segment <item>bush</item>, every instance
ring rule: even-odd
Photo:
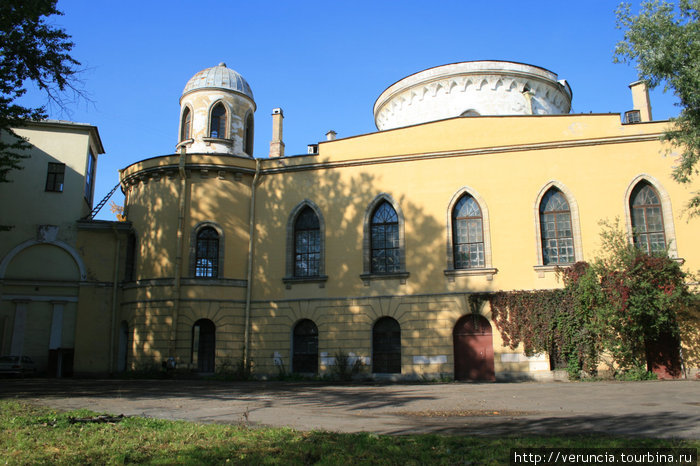
[[[691,356],[700,359],[700,341],[697,337],[700,319],[699,298],[690,293],[684,273],[677,262],[669,258],[665,251],[648,254],[633,246],[617,223],[602,223],[601,239],[604,246],[603,254],[590,264],[580,262],[558,271],[565,289],[550,290],[499,292],[491,296],[491,307],[495,322],[502,335],[504,344],[514,348],[522,342],[526,355],[547,352],[553,361],[565,364],[570,378],[578,379],[582,373],[595,376],[601,352],[611,355],[614,366],[624,380],[646,380],[657,377],[646,370],[654,363],[651,349],[680,339],[697,344],[689,346],[696,350]],[[667,369],[673,371],[675,355],[668,354],[668,361],[663,361]]]
[[[352,380],[352,378],[363,370],[364,364],[361,358],[352,356],[344,352],[335,352],[335,365],[331,367],[331,374],[334,379],[344,381]],[[355,361],[352,361],[353,357]]]

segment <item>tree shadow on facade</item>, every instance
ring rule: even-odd
[[[339,351],[362,357],[372,357],[372,326],[380,317],[392,317],[401,324],[403,367],[412,371],[413,355],[438,351],[442,354],[452,354],[452,326],[460,316],[471,312],[463,294],[474,290],[465,288],[456,293],[448,287],[445,275],[446,225],[444,218],[438,218],[420,203],[429,186],[407,186],[384,180],[389,176],[370,173],[371,166],[336,169],[322,167],[322,163],[289,173],[266,173],[256,191],[256,232],[253,287],[254,302],[251,349],[257,354],[256,365],[260,372],[274,372],[269,355],[276,354],[277,367],[288,368],[290,359],[290,336],[295,323],[310,318],[318,327],[321,365]],[[376,206],[386,200],[397,213],[400,266],[389,272],[372,270],[369,222]],[[304,205],[311,206],[320,217],[321,243],[318,276],[295,276],[295,214]],[[443,363],[438,372],[452,372],[451,364]],[[445,216],[449,199],[436,210]],[[289,163],[281,158],[279,164]]]

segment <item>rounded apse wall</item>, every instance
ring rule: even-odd
[[[497,61],[473,61],[444,65],[424,70],[404,78],[390,86],[379,96],[374,106],[375,123],[379,131],[460,116],[541,115],[564,114],[571,110],[572,92],[566,80],[558,80],[556,74],[543,68],[520,63]]]

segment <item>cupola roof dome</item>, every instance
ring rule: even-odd
[[[203,89],[221,89],[234,91],[244,95],[254,100],[252,89],[245,79],[236,71],[227,67],[225,63],[221,62],[216,66],[205,69],[195,74],[187,83],[182,94],[183,96],[196,90]]]

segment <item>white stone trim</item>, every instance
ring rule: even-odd
[[[72,257],[79,269],[80,276],[80,280],[83,281],[87,280],[86,268],[78,252],[72,247],[65,242],[54,240],[45,241],[33,240],[28,240],[11,249],[0,263],[0,279],[5,279],[6,270],[13,259],[22,251],[36,245],[44,245],[49,244],[60,248],[67,252]]]
[[[413,365],[425,365],[446,364],[447,362],[447,355],[439,355],[437,356],[413,356]]]

